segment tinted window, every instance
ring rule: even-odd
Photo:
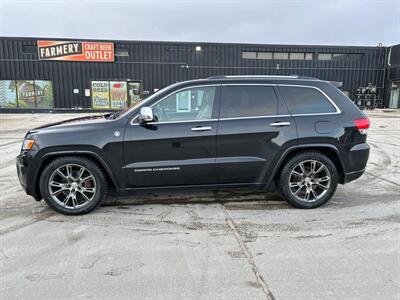
[[[312,88],[298,87],[294,87],[280,86],[280,90],[288,106],[290,113],[295,114],[320,113],[336,112],[336,111],[333,105],[329,101],[321,92],[316,89]]]
[[[332,60],[335,60],[346,61],[347,57],[347,54],[337,53],[333,53],[332,56]]]
[[[355,54],[348,54],[348,56],[349,60],[356,61],[358,61],[362,59],[363,58],[363,54],[357,53],[353,53]]]
[[[174,121],[206,120],[211,119],[214,102],[216,87],[199,87],[197,88],[192,88],[183,90],[175,93],[162,100],[152,107],[154,115],[157,117],[159,122]]]
[[[224,86],[222,92],[222,96],[220,110],[220,117],[223,118],[246,117],[276,115],[277,113],[277,99],[273,87],[269,86]]]

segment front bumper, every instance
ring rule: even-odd
[[[34,169],[33,162],[32,153],[27,151],[22,151],[16,158],[16,165],[18,178],[22,187],[27,194],[33,196],[37,201],[41,200],[39,189],[36,185],[36,181],[34,177],[35,177],[32,170]]]
[[[26,162],[26,153],[22,153],[16,157],[16,162],[17,172],[18,178],[22,187],[24,188],[25,192],[30,195],[27,190],[27,176],[28,170],[29,168],[27,163]]]

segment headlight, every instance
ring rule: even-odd
[[[22,150],[31,150],[34,144],[34,140],[32,139],[25,139],[22,146]]]

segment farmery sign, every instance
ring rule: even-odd
[[[37,43],[39,60],[52,60],[75,61],[102,62],[114,62],[114,43],[96,42],[66,41],[49,41],[39,40]]]

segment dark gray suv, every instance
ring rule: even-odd
[[[98,206],[106,196],[109,189],[119,193],[146,189],[175,188],[213,188],[248,187],[266,189],[277,186],[285,199],[294,206],[301,208],[314,208],[328,201],[335,192],[338,183],[344,184],[361,176],[365,169],[369,154],[366,132],[369,126],[369,119],[331,82],[296,76],[218,76],[206,79],[189,81],[174,84],[158,92],[136,106],[124,112],[75,119],[48,125],[29,131],[26,136],[17,163],[19,179],[26,192],[37,200],[44,199],[50,207],[64,214],[80,214],[89,212]]]

